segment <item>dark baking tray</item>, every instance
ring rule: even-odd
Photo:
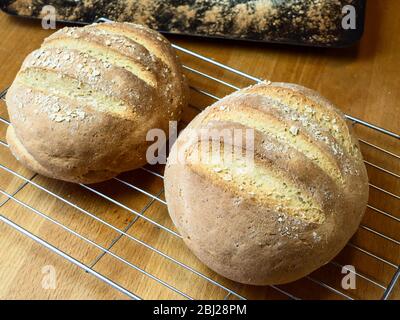
[[[344,47],[352,45],[363,37],[366,0],[212,0],[94,0],[90,1],[74,0],[0,0],[0,9],[11,15],[34,18],[41,18],[41,12],[44,5],[53,5],[57,11],[57,21],[61,22],[84,23],[91,23],[102,17],[117,21],[128,21],[144,24],[155,30],[165,33],[216,38],[225,38],[229,39],[326,47]],[[356,28],[347,30],[342,28],[342,8],[346,5],[351,5],[355,8],[356,16]],[[90,2],[90,6],[84,5]]]

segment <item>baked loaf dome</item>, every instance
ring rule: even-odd
[[[91,25],[79,28],[63,28],[45,40],[40,49],[33,52],[26,58],[6,97],[11,123],[7,133],[7,140],[14,155],[26,166],[39,173],[52,178],[81,183],[94,183],[109,179],[124,171],[135,169],[146,163],[146,150],[150,143],[146,141],[146,133],[154,127],[167,131],[169,121],[180,120],[182,108],[187,104],[188,88],[180,63],[170,43],[158,33],[142,26],[128,23],[106,23]]]
[[[197,116],[181,134],[172,149],[165,173],[166,197],[170,215],[185,242],[198,258],[216,272],[228,278],[245,284],[260,285],[283,284],[299,279],[325,264],[338,254],[358,228],[366,207],[368,196],[368,178],[358,143],[342,113],[316,92],[297,85],[281,83],[261,83],[232,94],[214,104]],[[254,143],[245,145],[245,139],[225,139],[233,136],[234,129],[245,129],[254,128]],[[210,148],[205,141],[213,141],[220,146],[220,150]],[[246,155],[249,150],[254,153],[254,162]]]

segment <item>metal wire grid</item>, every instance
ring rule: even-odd
[[[140,212],[87,185],[80,184],[85,189],[124,209],[136,217],[129,225],[122,230],[109,223],[71,201],[55,193],[33,181],[35,175],[29,179],[0,163],[0,169],[9,173],[23,181],[22,185],[11,194],[0,189],[0,194],[7,198],[0,203],[0,207],[9,201],[13,201],[37,215],[103,252],[90,264],[85,264],[29,231],[3,215],[0,215],[0,221],[55,253],[124,294],[130,298],[139,300],[141,297],[109,278],[93,269],[94,265],[105,255],[108,255],[129,267],[143,274],[185,298],[192,299],[192,297],[152,274],[110,251],[114,244],[120,239],[124,237],[156,253],[165,259],[170,261],[178,267],[183,268],[222,289],[226,292],[225,300],[232,296],[239,299],[245,299],[245,297],[180,261],[159,250],[147,243],[127,233],[130,226],[138,219],[143,219],[174,237],[181,238],[180,234],[144,215],[147,209],[156,201],[163,205],[167,203],[160,197],[163,189],[157,194],[153,194],[135,185],[120,178],[113,179],[147,196],[151,199]],[[27,185],[30,185],[45,192],[53,197],[74,208],[84,215],[115,231],[118,235],[107,248],[100,245],[59,222],[44,213],[15,197],[18,192]],[[388,300],[400,276],[400,266],[356,245],[349,242],[348,246],[374,259],[378,260],[393,269],[393,277],[387,286],[359,272],[348,270],[366,281],[382,290],[382,298]],[[177,45],[172,45],[176,50],[193,58],[202,60],[215,67],[220,68],[243,78],[256,82],[263,81],[260,79]],[[373,130],[380,134],[389,136],[400,142],[400,135],[348,115],[347,116],[354,126],[359,125]],[[239,87],[189,66],[183,65],[187,71],[193,73],[207,81],[211,81],[235,90],[241,89]],[[311,276],[306,276],[308,280],[345,299],[353,300],[352,296],[337,289],[326,283]],[[400,156],[377,145],[361,139],[360,142],[400,162]],[[400,241],[361,224],[361,228],[393,243],[399,248]],[[383,215],[393,220],[400,224],[400,218],[388,212],[375,207],[369,204],[368,207],[377,214]],[[400,180],[400,175],[370,162],[365,160],[367,165],[371,166],[378,170]],[[399,202],[400,196],[370,183],[370,187],[382,192]],[[191,86],[191,90],[215,100],[220,98],[200,88]],[[270,286],[275,290],[291,299],[301,299],[278,286]],[[151,168],[143,167],[142,170],[161,179],[164,177]],[[330,264],[341,269],[344,266],[333,260]],[[9,125],[9,120],[0,117],[0,122]],[[5,100],[6,89],[0,95],[0,99]],[[6,143],[0,140],[1,146],[8,147]]]

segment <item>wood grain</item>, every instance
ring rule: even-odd
[[[0,190],[9,194],[15,193],[15,201],[0,193],[0,213],[20,225],[143,298],[184,299],[180,292],[194,298],[213,299],[238,299],[233,295],[227,295],[227,291],[204,278],[208,277],[250,299],[286,299],[286,295],[271,287],[256,287],[241,285],[218,276],[197,260],[174,233],[175,229],[168,215],[165,204],[150,195],[157,195],[163,200],[163,179],[142,170],[122,174],[120,179],[128,184],[116,180],[91,186],[94,190],[37,176],[18,165],[6,146],[0,144],[0,164],[20,174],[21,178],[0,166]],[[400,40],[397,33],[400,28],[400,2],[393,1],[369,1],[367,8],[367,24],[364,38],[356,47],[342,49],[320,49],[226,41],[217,41],[180,37],[169,37],[176,43],[260,78],[298,83],[319,91],[349,114],[400,134]],[[0,299],[34,298],[38,299],[125,299],[125,296],[4,224],[0,223]],[[375,230],[399,242],[400,221],[369,208],[366,213],[363,224],[348,246],[334,260],[341,265],[355,265],[356,271],[385,287],[391,280],[400,262],[400,245],[370,231]],[[41,29],[39,22],[13,18],[0,13],[0,91],[9,86],[26,55],[37,47],[53,31]],[[371,184],[370,205],[400,218],[400,200],[376,188],[382,188],[396,195],[400,194],[400,179],[367,164]],[[332,263],[311,274],[312,279],[316,279],[354,298],[377,299],[382,296],[383,289],[361,277],[357,277],[357,289],[345,291],[341,287],[341,268]],[[278,288],[306,299],[342,299],[343,297],[307,278]],[[183,54],[182,61],[186,64],[241,87],[252,82]],[[370,162],[400,175],[400,160],[362,143],[363,155]],[[400,141],[356,125],[359,137],[400,155]],[[221,97],[233,90],[187,72],[192,85]],[[182,126],[195,116],[198,111],[214,101],[192,91],[191,104],[185,111]],[[54,266],[57,276],[57,285],[54,290],[43,288],[43,266]],[[46,220],[41,214],[55,220],[97,244],[97,247]],[[6,123],[0,121],[0,141],[5,142]],[[4,102],[0,100],[0,118],[8,119]],[[391,299],[400,299],[399,283],[395,285]],[[185,266],[161,256],[156,250],[161,251]],[[155,277],[173,287],[175,291],[158,282]],[[361,250],[366,250],[383,259],[379,260]],[[148,195],[135,190],[132,185],[145,190]],[[162,173],[162,166],[150,169]],[[112,252],[104,254],[104,248]],[[152,274],[153,279],[142,272]],[[36,214],[29,207],[36,209]]]

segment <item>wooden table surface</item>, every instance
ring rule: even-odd
[[[143,298],[183,298],[179,291],[195,298],[211,298],[222,299],[227,296],[227,291],[165,258],[134,240],[138,239],[195,269],[247,298],[262,299],[279,299],[288,297],[274,288],[244,286],[219,277],[199,262],[185,247],[180,239],[135,214],[137,212],[163,226],[175,230],[168,216],[165,204],[117,180],[92,186],[94,190],[37,176],[20,166],[10,154],[7,147],[0,144],[0,214],[52,244],[86,265]],[[344,49],[321,49],[176,37],[169,37],[174,42],[260,78],[298,83],[319,91],[336,104],[346,113],[400,134],[400,0],[375,0],[368,3],[365,34],[359,45]],[[343,276],[337,264],[330,264],[313,273],[311,277],[354,298],[380,298],[393,276],[400,263],[400,197],[399,176],[388,174],[368,164],[371,187],[370,205],[380,211],[368,208],[362,227],[335,261],[342,265],[354,265],[358,273],[368,278],[357,277],[357,289],[345,290],[339,286]],[[0,298],[67,299],[127,299],[125,295],[26,237],[0,221]],[[9,86],[26,55],[39,46],[44,38],[54,31],[42,29],[39,22],[9,17],[0,13],[0,91]],[[305,299],[345,298],[309,279],[303,279],[291,284],[279,287],[283,290]],[[143,170],[122,174],[121,179],[163,199],[162,179]],[[362,143],[366,160],[400,175],[400,160]],[[182,54],[183,63],[241,86],[251,82]],[[361,138],[400,155],[400,141],[361,127],[356,129]],[[226,94],[229,90],[199,77],[189,75],[191,84],[219,96]],[[190,108],[185,111],[184,121],[188,121],[197,113],[194,107],[204,107],[213,101],[193,91]],[[45,214],[96,243],[97,247],[82,240],[41,217],[40,213]],[[177,289],[172,290],[132,266],[142,269]],[[6,123],[0,121],[0,140],[5,142]],[[4,101],[0,101],[0,117],[8,119]],[[400,286],[396,283],[391,299],[400,299]],[[86,213],[72,207],[71,203],[83,208]],[[3,192],[14,195],[14,199],[8,198]],[[102,247],[111,251],[104,255]],[[161,172],[163,168],[150,168]],[[236,299],[232,293],[228,298]]]

